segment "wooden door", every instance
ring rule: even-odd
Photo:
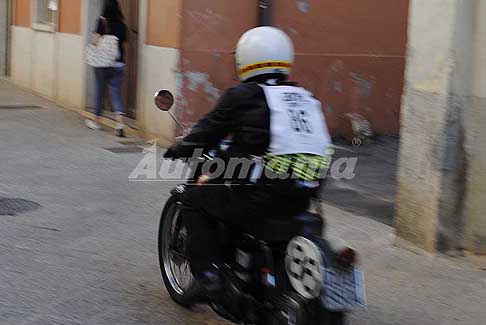
[[[124,14],[128,30],[128,41],[125,48],[126,50],[126,65],[124,82],[123,87],[123,96],[126,107],[127,116],[131,118],[136,118],[137,90],[138,68],[138,48],[139,26],[139,0],[118,0],[121,6]]]

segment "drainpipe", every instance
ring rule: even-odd
[[[268,26],[272,25],[272,14],[272,0],[258,0],[259,13],[259,17],[258,26]]]
[[[2,7],[2,10],[6,10],[5,14],[1,14],[4,22],[0,27],[1,30],[0,33],[4,33],[4,40],[0,46],[0,47],[4,48],[4,53],[3,57],[0,57],[1,62],[0,63],[0,76],[8,76],[9,62],[8,58],[9,56],[9,50],[10,40],[9,42],[10,34],[10,4],[11,6],[10,0],[6,0],[3,2],[1,2],[0,7]]]

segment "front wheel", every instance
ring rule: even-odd
[[[189,238],[187,230],[182,221],[181,214],[182,205],[175,197],[171,197],[167,202],[162,213],[159,227],[158,240],[158,245],[159,263],[164,283],[171,298],[177,303],[185,307],[189,307],[195,303],[196,299],[196,285],[189,266],[189,259],[187,255]]]

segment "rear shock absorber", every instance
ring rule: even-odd
[[[235,259],[236,260],[235,275],[241,280],[246,283],[251,282],[252,278],[251,273],[250,273],[254,265],[254,255],[256,246],[256,242],[255,238],[250,235],[244,235],[241,243],[237,249]]]
[[[264,241],[260,241],[260,246],[263,253],[263,266],[261,270],[262,283],[265,287],[270,289],[276,287],[276,281],[274,264],[274,260],[273,256],[272,251]]]

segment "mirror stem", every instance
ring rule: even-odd
[[[181,129],[181,130],[183,134],[185,130],[183,126],[172,113],[172,112],[169,111],[167,112],[169,115],[180,129]]]

